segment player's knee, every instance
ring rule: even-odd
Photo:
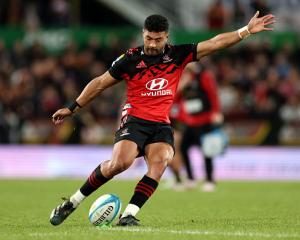
[[[120,172],[119,173],[124,171],[128,169],[130,167],[131,163],[132,162],[124,160],[122,161],[121,161],[117,163],[116,163],[115,167],[116,171]]]
[[[106,161],[101,164],[101,168],[102,174],[106,177],[111,178],[120,173],[124,171],[129,168],[132,162],[127,159],[123,158],[117,158],[119,159],[114,159]]]
[[[176,164],[175,158],[173,156],[172,158],[168,158],[167,161],[167,166],[169,166],[174,167]]]
[[[155,161],[155,166],[158,168],[162,168],[162,169],[166,168],[168,164],[170,161],[170,159],[165,157],[164,158],[160,158],[156,163]]]
[[[169,158],[163,157],[161,158],[159,158],[154,161],[151,162],[151,164],[149,164],[148,171],[147,175],[158,181],[159,181],[165,170],[168,164],[169,160]]]
[[[119,157],[115,159],[110,161],[109,167],[110,171],[115,175],[124,171],[128,169],[131,165],[132,161],[129,159],[119,156],[121,157]]]
[[[154,161],[153,160],[153,164],[155,168],[164,169],[171,163],[173,158],[173,154],[172,154],[168,152],[167,152],[164,154],[158,155]]]

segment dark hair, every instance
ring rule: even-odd
[[[162,31],[168,32],[169,26],[168,20],[166,17],[156,14],[152,15],[151,15],[146,18],[144,24],[144,29],[148,30],[150,32],[164,32]]]

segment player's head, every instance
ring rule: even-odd
[[[169,25],[168,21],[166,17],[159,15],[155,14],[147,17],[144,23],[143,34],[144,46],[144,50],[147,55],[151,55],[154,56],[159,54],[162,53],[167,42],[168,38],[168,33]]]

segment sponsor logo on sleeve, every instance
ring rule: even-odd
[[[113,60],[112,66],[114,66],[116,62],[117,62],[124,57],[125,54],[120,55],[114,62]]]

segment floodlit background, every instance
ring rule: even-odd
[[[176,44],[195,42],[207,39],[220,32],[235,30],[245,25],[257,9],[262,15],[272,12],[277,18],[275,31],[256,35],[232,48],[217,53],[210,57],[213,71],[217,79],[222,108],[225,118],[225,129],[230,138],[230,146],[225,155],[216,159],[216,179],[245,179],[300,180],[300,50],[299,46],[300,0],[239,0],[225,0],[221,1],[205,0],[76,0],[0,0],[0,178],[23,178],[86,177],[99,162],[110,158],[114,133],[117,126],[120,106],[124,100],[125,85],[122,83],[107,90],[87,107],[60,126],[53,126],[50,117],[57,109],[73,101],[90,80],[106,71],[112,62],[128,48],[142,44],[141,31],[145,17],[154,13],[160,13],[168,17],[171,27],[171,42]],[[129,170],[120,176],[124,178],[139,177],[145,172],[145,164],[139,159]],[[196,175],[200,180],[203,175],[201,170],[202,161],[199,149],[193,148],[191,152]]]

